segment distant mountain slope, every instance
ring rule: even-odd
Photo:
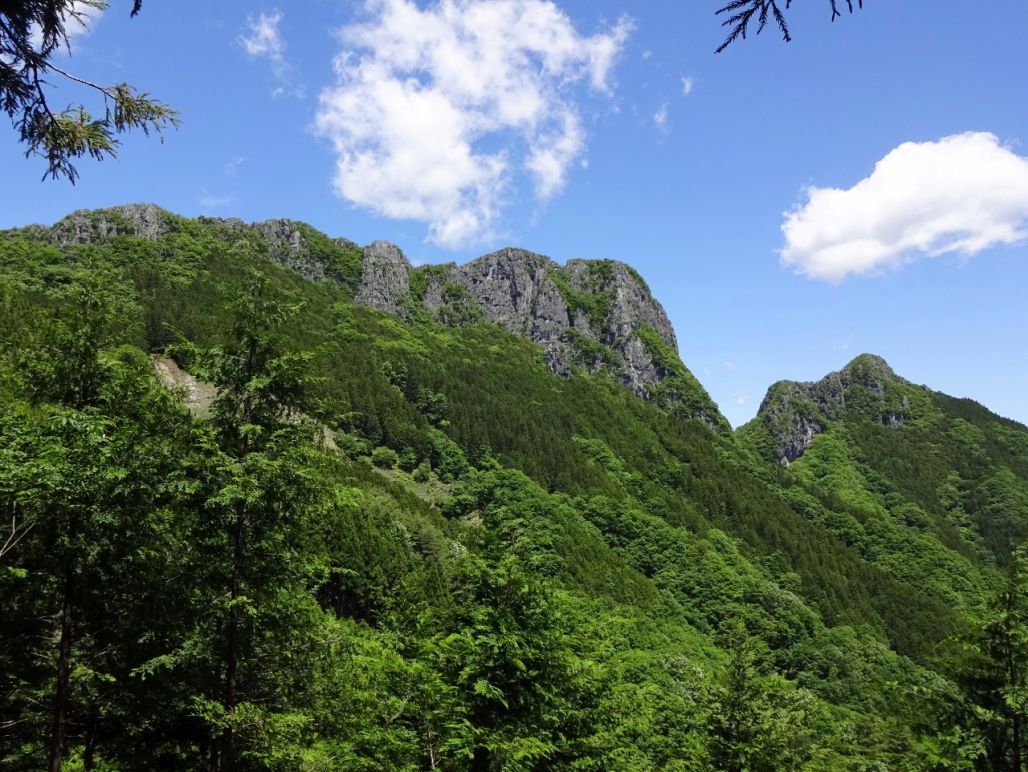
[[[901,378],[881,358],[865,354],[816,383],[777,382],[770,388],[754,420],[736,431],[740,442],[768,461],[788,465],[788,480],[845,516],[824,521],[825,527],[898,577],[912,581],[919,578],[939,594],[960,605],[971,602],[991,580],[993,568],[1007,564],[1012,550],[1028,536],[1028,429],[969,400],[953,398]]]
[[[957,691],[943,654],[995,586],[1008,548],[1023,532],[1026,430],[977,406],[907,383],[876,357],[863,356],[819,383],[772,386],[756,420],[734,434],[677,354],[675,333],[642,279],[623,262],[574,260],[563,266],[524,250],[504,249],[463,265],[412,267],[397,247],[381,241],[362,248],[294,221],[192,220],[142,205],[73,214],[51,227],[34,226],[0,233],[0,501],[4,512],[45,511],[38,476],[79,425],[100,427],[69,462],[104,464],[87,443],[106,443],[105,425],[132,428],[117,474],[89,473],[113,491],[75,538],[88,547],[120,509],[150,473],[131,443],[155,441],[167,487],[124,518],[136,543],[113,539],[75,554],[80,592],[78,656],[91,664],[74,673],[72,741],[84,748],[97,721],[102,759],[144,768],[159,748],[166,767],[195,768],[222,732],[219,618],[228,541],[211,551],[190,536],[224,537],[225,505],[253,482],[241,461],[223,467],[242,478],[217,495],[206,490],[226,451],[215,448],[217,393],[197,380],[240,336],[240,300],[255,286],[291,310],[288,323],[263,331],[259,342],[308,363],[313,376],[289,427],[310,416],[332,433],[289,479],[332,494],[307,518],[304,532],[276,534],[303,543],[288,601],[302,604],[280,620],[273,603],[255,608],[253,625],[272,618],[296,648],[276,649],[253,670],[283,686],[260,706],[251,760],[309,758],[326,768],[723,769],[749,764],[766,769],[928,768],[938,752],[933,724]],[[18,742],[0,740],[0,762],[32,769],[45,725],[63,573],[49,527],[32,530],[0,578],[9,623],[0,630],[0,684],[11,697],[0,709],[0,728],[10,726]],[[96,364],[104,398],[70,417],[57,383],[77,358]],[[93,291],[117,304],[102,347],[79,346],[75,301]],[[106,604],[113,576],[124,608],[140,608],[146,624]],[[210,625],[207,649],[190,636],[197,618]],[[252,553],[260,566],[279,554],[272,548]],[[302,669],[310,651],[319,657],[315,674]],[[286,372],[254,379],[254,391]],[[150,614],[153,595],[168,614]],[[147,543],[150,525],[165,542]],[[180,545],[173,562],[164,543]]]
[[[679,359],[675,334],[665,312],[636,271],[624,263],[608,260],[572,260],[562,267],[545,256],[513,248],[499,250],[462,265],[430,265],[413,268],[399,248],[381,240],[362,248],[344,238],[330,238],[301,222],[277,219],[247,225],[240,220],[200,217],[188,227],[202,227],[228,241],[240,239],[261,245],[269,258],[312,281],[333,280],[344,286],[356,302],[406,319],[424,315],[449,326],[461,326],[483,317],[542,346],[549,369],[565,377],[575,369],[611,373],[640,397],[656,399],[666,407],[683,410],[725,433],[730,427],[710,397]],[[101,210],[75,212],[48,229],[36,225],[26,232],[55,244],[98,244],[123,235],[154,241],[181,231],[187,221],[150,204],[136,204]]]

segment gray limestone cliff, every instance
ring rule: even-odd
[[[411,266],[399,248],[385,241],[376,241],[362,250],[361,265],[361,280],[354,298],[355,303],[375,308],[394,315],[400,312],[410,293],[409,276]]]
[[[344,238],[331,239],[307,224],[281,218],[252,223],[233,218],[200,217],[191,221],[149,204],[135,204],[100,210],[73,212],[48,229],[33,227],[42,237],[54,244],[88,244],[123,236],[154,240],[182,231],[194,232],[197,226],[229,242],[242,239],[265,251],[272,260],[313,282],[328,280],[344,283],[355,302],[408,320],[424,315],[452,327],[488,320],[539,345],[549,369],[566,378],[577,369],[611,375],[638,396],[685,410],[719,430],[728,428],[714,403],[678,358],[676,335],[664,310],[639,275],[624,262],[572,259],[562,266],[545,256],[515,248],[503,248],[462,265],[450,264],[413,267],[398,247],[380,240],[362,248]]]
[[[168,231],[168,213],[153,204],[132,204],[100,210],[78,210],[64,217],[49,230],[48,240],[54,243],[66,243],[83,244],[101,241],[118,236],[132,236],[149,240],[155,240]]]
[[[833,372],[816,382],[779,381],[771,386],[761,404],[756,417],[743,431],[764,433],[775,459],[786,465],[800,457],[816,436],[828,430],[833,422],[849,418],[861,418],[879,422],[888,428],[899,429],[904,425],[910,414],[910,403],[907,392],[909,382],[898,376],[883,358],[870,354],[861,354],[837,372]]]
[[[659,363],[664,349],[677,353],[677,339],[666,314],[638,275],[625,264],[613,261],[572,260],[562,267],[545,256],[514,248],[505,248],[460,265],[425,266],[411,270],[411,303],[428,311],[435,320],[450,324],[469,323],[480,317],[538,343],[551,370],[566,377],[577,367],[593,372],[608,371],[639,396],[650,397],[650,389],[671,373]],[[392,277],[383,280],[380,268],[370,272],[367,257],[361,287],[356,300],[396,314],[396,302],[367,302],[382,295],[393,298],[400,287]],[[655,339],[663,351],[652,351]]]

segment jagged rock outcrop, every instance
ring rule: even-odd
[[[218,229],[222,239],[257,238],[268,246],[268,257],[312,281],[343,281],[354,294],[354,302],[405,318],[417,312],[419,306],[443,324],[462,325],[485,319],[538,344],[551,371],[567,378],[576,368],[610,373],[642,398],[656,398],[655,386],[675,380],[674,388],[664,388],[659,395],[662,403],[688,402],[696,415],[719,429],[725,423],[713,403],[677,357],[677,339],[666,314],[637,273],[618,261],[573,259],[562,267],[547,257],[521,249],[504,248],[467,263],[413,267],[398,247],[382,240],[361,248],[343,237],[332,240],[303,223],[281,218],[248,224],[237,218],[199,217],[196,222]],[[124,235],[153,240],[183,227],[186,221],[149,203],[73,213],[49,229],[40,229],[45,239],[57,244],[85,244]]]
[[[363,249],[362,259],[361,282],[354,299],[355,303],[379,309],[394,315],[400,312],[410,293],[409,273],[411,266],[399,248],[385,241],[376,241]]]
[[[122,235],[126,235],[151,240],[155,240],[168,231],[166,211],[152,204],[131,204],[99,210],[79,210],[66,216],[50,229],[48,237],[52,243],[73,243],[80,244],[91,243]]]
[[[626,385],[639,394],[645,393],[648,386],[659,382],[669,375],[666,368],[638,334],[641,328],[652,330],[673,350],[677,352],[678,346],[674,330],[663,308],[653,297],[640,276],[626,264],[614,261],[604,261],[603,270],[596,271],[597,265],[589,261],[576,259],[568,261],[565,271],[573,288],[581,292],[597,294],[607,299],[606,315],[599,333],[601,342],[612,349],[622,360]]]
[[[905,424],[910,406],[906,395],[890,393],[896,385],[909,383],[897,375],[883,358],[870,354],[861,354],[838,372],[831,373],[817,382],[780,381],[771,386],[761,404],[755,421],[768,433],[775,458],[786,465],[800,457],[816,436],[827,430],[831,423],[854,413],[877,419],[887,427],[897,429]]]
[[[468,298],[476,304],[484,318],[496,323],[513,333],[528,337],[543,348],[545,359],[552,370],[565,376],[571,373],[571,351],[565,334],[573,324],[567,305],[552,277],[558,265],[548,258],[521,249],[505,248],[472,261],[462,266],[449,266],[443,282],[436,278],[430,285],[423,301],[426,307],[440,318],[440,310],[453,299],[453,291],[447,292],[447,285],[465,288]]]
[[[467,318],[454,310],[455,303],[474,303],[482,317],[539,344],[550,369],[565,377],[577,366],[592,370],[606,369],[614,373],[639,396],[649,396],[649,388],[669,375],[640,334],[642,329],[653,331],[672,351],[677,351],[676,337],[665,312],[636,273],[625,264],[612,261],[570,260],[563,268],[545,256],[515,248],[504,248],[459,266],[452,264],[417,269],[422,287],[413,302],[422,304],[439,322]],[[383,268],[380,247],[366,248],[362,284],[355,301],[397,314],[397,295],[402,291],[398,260],[393,259]]]
[[[310,281],[322,281],[326,276],[324,264],[313,259],[299,224],[287,219],[272,219],[255,223],[252,226],[267,244],[272,258],[284,266],[293,270]]]

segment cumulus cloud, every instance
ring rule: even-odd
[[[607,31],[588,36],[578,33],[569,18],[549,0],[442,0],[423,9],[410,0],[368,0],[368,21],[344,27],[339,34],[344,50],[333,60],[337,83],[321,92],[315,130],[331,142],[336,154],[335,188],[341,197],[385,216],[427,222],[431,241],[453,248],[489,238],[519,174],[527,177],[537,199],[543,202],[563,190],[569,170],[585,151],[585,134],[576,97],[582,83],[598,94],[610,95],[610,73],[632,26],[627,16]]]
[[[239,43],[252,58],[268,58],[277,85],[272,90],[273,97],[289,93],[303,97],[303,87],[296,85],[294,71],[286,57],[286,45],[280,31],[283,14],[277,9],[269,13],[262,12],[257,16],[248,16],[245,30],[239,37]]]
[[[685,76],[681,78],[683,96],[688,96],[693,92],[695,85],[695,79],[690,76]]]
[[[84,37],[91,33],[99,21],[103,13],[103,9],[87,5],[81,2],[72,2],[65,14],[65,30],[69,39]]]
[[[207,209],[214,209],[226,207],[234,203],[234,198],[231,196],[215,195],[208,191],[205,187],[201,187],[201,194],[199,198],[199,202],[201,206]]]
[[[873,274],[892,269],[917,259],[950,253],[971,256],[990,246],[1016,243],[1028,238],[1028,159],[1017,155],[990,133],[980,132],[949,136],[934,142],[904,142],[877,162],[871,175],[847,189],[808,187],[805,202],[786,213],[782,229],[786,244],[780,252],[781,263],[800,273],[837,283],[850,274]]]
[[[69,44],[78,39],[88,36],[95,28],[103,14],[104,10],[84,3],[77,0],[73,0],[63,11],[64,30]],[[34,25],[31,30],[29,42],[34,49],[41,49],[43,42],[43,34],[40,26]]]
[[[653,121],[656,127],[662,131],[668,131],[668,106],[667,102],[662,103],[653,116]]]

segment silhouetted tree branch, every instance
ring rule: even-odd
[[[73,160],[86,156],[100,160],[115,156],[119,142],[116,135],[135,129],[162,135],[164,128],[178,126],[178,112],[126,83],[105,86],[75,75],[56,65],[53,60],[62,48],[70,50],[68,24],[88,26],[90,11],[99,12],[108,6],[107,0],[0,0],[0,109],[7,113],[26,148],[26,156],[37,155],[46,159],[49,164],[43,178],[64,176],[73,183],[78,175]],[[82,103],[57,110],[51,106],[49,98],[51,82],[47,79],[54,75],[100,94],[103,114],[95,117]],[[133,0],[131,15],[139,14],[143,0]]]
[[[716,11],[716,15],[725,16],[721,26],[730,28],[729,34],[715,52],[720,53],[736,40],[746,38],[752,24],[756,25],[755,33],[759,34],[767,25],[769,20],[773,19],[783,36],[785,43],[792,40],[784,12],[790,10],[792,0],[786,0],[783,12],[780,0],[733,0]],[[830,0],[832,22],[841,15],[839,7],[843,1],[851,14],[854,9],[854,0]],[[857,8],[863,8],[863,0],[856,0]]]

